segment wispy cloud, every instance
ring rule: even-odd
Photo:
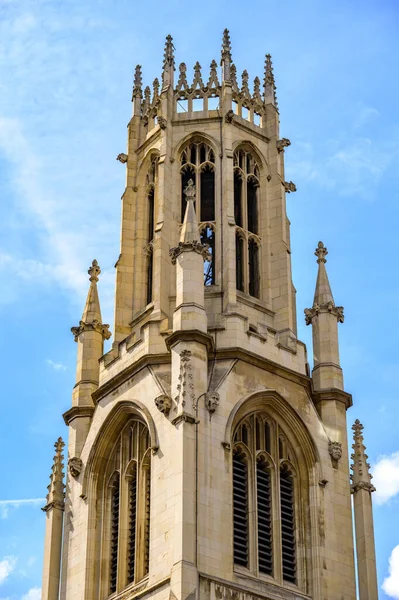
[[[8,556],[3,558],[0,562],[0,585],[3,584],[15,568],[17,561],[16,557],[12,556]]]
[[[386,594],[392,598],[399,599],[399,544],[392,551],[389,560],[389,576],[385,578],[381,587]]]
[[[36,587],[32,587],[26,594],[23,595],[21,600],[40,600],[41,598],[41,588]]]
[[[56,371],[66,371],[67,369],[67,367],[61,363],[55,362],[50,359],[46,359],[46,363],[53,369]]]
[[[36,506],[40,504],[45,502],[45,498],[33,498],[29,499],[7,500],[0,500],[0,518],[4,519],[8,517],[10,509],[18,508],[25,505],[32,505]]]
[[[381,505],[387,502],[392,498],[399,494],[399,451],[389,455],[380,457],[375,464],[370,468],[373,475],[373,483],[376,488],[376,493],[373,495],[377,504]],[[398,551],[398,560],[399,558],[399,549]]]

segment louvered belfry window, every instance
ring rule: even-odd
[[[116,591],[117,581],[117,571],[118,549],[119,525],[120,488],[119,481],[119,475],[115,479],[112,489],[111,502],[111,529],[110,552],[110,593],[114,593]]]
[[[281,514],[282,548],[283,579],[292,583],[296,583],[296,554],[295,531],[294,502],[294,492],[292,474],[285,468],[280,469],[280,496]]]
[[[233,458],[233,502],[234,524],[234,559],[235,563],[248,568],[248,469],[245,457],[236,451]]]
[[[109,560],[102,561],[104,573],[104,589],[108,588],[109,595],[122,591],[127,585],[138,582],[149,573],[150,545],[150,491],[151,487],[150,466],[150,440],[147,425],[138,419],[132,419],[124,428],[110,454],[104,478],[110,482],[108,497],[109,514],[108,521],[109,530],[104,522],[104,532],[103,547],[108,549]],[[122,556],[124,558],[125,564],[121,565]]]
[[[279,425],[264,412],[255,412],[243,419],[234,430],[234,439],[232,472],[233,478],[233,532],[234,564],[239,568],[244,568],[259,577],[277,578],[278,584],[297,584],[296,537],[294,471],[295,467],[292,461],[293,454],[286,438],[281,435]],[[274,502],[278,494],[280,502]],[[276,547],[281,550],[276,554]]]

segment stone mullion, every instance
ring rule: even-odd
[[[129,484],[125,473],[127,465],[129,461],[128,442],[128,436],[124,435],[121,441],[120,481],[119,521],[118,559],[117,591],[121,590],[127,585],[127,564],[129,525]]]
[[[283,580],[282,575],[282,545],[281,522],[280,516],[281,512],[279,487],[280,489],[279,474],[279,466],[280,462],[279,458],[278,427],[276,424],[273,428],[273,437],[271,441],[271,454],[275,459],[275,469],[273,469],[274,475],[272,479],[272,503],[273,525],[273,550],[274,554],[273,559],[273,571],[275,580],[281,584]]]

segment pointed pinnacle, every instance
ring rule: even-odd
[[[351,468],[352,472],[351,477],[352,482],[351,489],[352,493],[355,493],[360,490],[365,490],[369,492],[375,491],[375,487],[371,483],[372,476],[369,471],[370,467],[369,463],[367,461],[368,456],[365,452],[366,448],[363,442],[363,426],[358,419],[357,419],[352,427],[354,434],[354,443],[352,447],[354,451],[351,455],[352,461]]]
[[[231,42],[230,37],[229,30],[226,28],[223,33],[222,48],[222,60],[230,59],[230,62],[232,58],[231,53],[232,48],[231,47]]]
[[[325,265],[326,261],[325,257],[328,253],[327,249],[320,240],[314,254],[318,257],[317,262],[319,266],[317,278],[313,306],[318,305],[320,306],[331,302],[334,307],[334,301]]]
[[[91,266],[88,270],[88,274],[90,275],[89,281],[92,282],[98,282],[99,278],[98,276],[101,274],[101,270],[96,259],[94,259]]]
[[[133,92],[133,98],[138,97],[142,98],[142,76],[141,65],[137,65],[135,69],[134,81]]]
[[[278,104],[277,106],[276,88],[271,57],[271,54],[266,54],[265,63],[264,88],[264,98],[265,104],[273,104],[277,110]]]
[[[46,505],[42,510],[46,512],[52,508],[58,508],[62,510],[64,509],[64,501],[65,497],[64,492],[64,485],[63,478],[64,480],[63,466],[64,468],[63,459],[64,457],[62,453],[65,444],[60,436],[54,445],[56,451],[53,459],[53,463],[50,478],[50,482],[48,486],[48,493],[46,497]]]
[[[318,258],[316,263],[320,264],[320,262],[326,263],[327,262],[325,258],[325,257],[328,253],[328,249],[324,246],[323,242],[319,241],[316,249],[314,253]]]
[[[164,54],[164,64],[163,62],[164,69],[168,66],[174,66],[174,52],[175,48],[173,44],[173,39],[172,37],[169,33],[166,37],[165,47]]]

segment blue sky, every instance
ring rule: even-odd
[[[69,328],[80,320],[88,283],[86,271],[94,257],[102,267],[100,290],[104,321],[113,324],[114,265],[119,253],[120,198],[124,185],[124,167],[114,158],[125,149],[134,65],[142,63],[145,85],[160,75],[165,35],[173,34],[178,62],[187,62],[188,72],[198,59],[206,76],[211,59],[219,60],[222,30],[229,27],[238,73],[247,68],[251,78],[263,75],[264,53],[272,52],[281,119],[281,134],[293,142],[286,152],[286,179],[295,181],[298,191],[286,197],[292,235],[294,281],[296,285],[300,336],[311,350],[311,332],[302,319],[303,309],[312,303],[316,271],[314,249],[320,238],[329,249],[327,268],[337,304],[344,304],[346,320],[340,327],[341,357],[347,390],[353,394],[354,405],[347,415],[351,424],[357,417],[365,424],[365,439],[375,476],[374,508],[379,580],[381,598],[399,598],[399,402],[398,303],[399,135],[397,66],[399,5],[396,0],[315,2],[310,0],[277,2],[204,1],[191,7],[178,1],[140,3],[129,0],[0,0],[0,211],[0,318],[2,325],[2,417],[0,421],[0,600],[39,600],[45,515],[38,509],[43,504],[56,437],[68,435],[61,414],[70,406],[75,364],[75,345]]]

